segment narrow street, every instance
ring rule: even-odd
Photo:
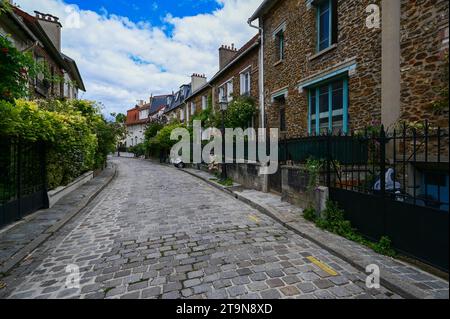
[[[28,257],[6,277],[1,280],[7,285],[0,293],[7,298],[235,298],[399,298],[385,289],[369,290],[365,287],[366,275],[324,250],[232,197],[181,171],[141,160],[125,158],[113,158],[114,163],[118,164],[118,174],[115,180],[79,215]],[[80,268],[80,288],[66,288],[67,266],[73,264]],[[311,255],[339,273],[335,277],[310,261]]]

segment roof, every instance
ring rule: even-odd
[[[17,7],[13,7],[14,13],[23,19],[24,24],[30,29],[33,33],[42,43],[47,52],[61,68],[67,69],[68,67],[58,49],[55,47],[45,31],[40,25],[37,18],[30,15]]]
[[[172,103],[170,104],[165,112],[166,113],[174,110],[182,105],[183,105],[184,101],[191,96],[191,86],[190,84],[186,84],[182,86],[181,86],[180,90],[176,92],[173,96]]]
[[[211,86],[210,82],[208,82],[206,83],[199,88],[193,92],[192,92],[190,96],[186,98],[186,100],[191,98],[195,96],[199,93],[200,93],[206,89],[209,88],[211,88]]]
[[[79,89],[85,92],[86,90],[80,73],[76,63],[73,59],[62,53],[61,54],[61,55],[66,62],[69,68],[67,71],[70,73],[72,79],[75,79]]]
[[[154,114],[161,110],[162,108],[167,106],[167,98],[171,96],[172,95],[161,95],[159,96],[155,96],[152,98],[152,102],[150,108],[150,115]]]
[[[211,78],[210,83],[214,81],[215,80],[228,69],[236,63],[240,61],[240,59],[244,57],[249,52],[253,49],[259,46],[260,42],[259,41],[259,34],[256,34],[254,37],[238,50],[232,60],[224,67],[220,70]]]
[[[264,0],[261,4],[253,14],[248,20],[248,22],[252,22],[260,17],[269,11],[278,1],[279,0]]]
[[[149,122],[149,118],[141,119],[139,119],[139,114],[140,112],[150,108],[150,104],[146,104],[142,106],[140,106],[136,105],[134,108],[127,111],[127,120],[125,124],[128,126],[141,124],[145,124]]]
[[[5,15],[9,16],[9,17],[13,23],[15,23],[25,34],[30,40],[37,42],[39,42],[38,40],[30,29],[26,26],[24,22],[23,22],[15,15],[13,11],[9,10],[6,10]],[[4,6],[3,5],[0,1],[0,6]]]

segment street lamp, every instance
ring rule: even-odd
[[[224,97],[223,96],[219,103],[220,111],[221,109],[222,119],[222,171],[221,176],[222,180],[226,180],[227,178],[227,168],[226,164],[225,147],[225,123],[224,114],[228,107],[228,102],[226,98]]]

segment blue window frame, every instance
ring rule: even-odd
[[[340,132],[347,134],[348,132],[348,80],[345,76],[345,78],[336,79],[326,82],[317,85],[309,88],[308,93],[309,106],[308,117],[308,131],[310,135],[317,135],[330,132],[336,134]]]
[[[317,5],[317,51],[319,52],[331,46],[336,40],[337,25],[336,22],[337,17],[336,12],[336,1],[332,0],[322,0]]]

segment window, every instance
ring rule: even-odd
[[[285,51],[285,41],[284,30],[282,29],[276,33],[275,38],[276,43],[275,44],[278,61],[280,61],[284,60]]]
[[[183,121],[184,121],[185,116],[184,111],[184,109],[181,109],[180,112],[180,120]]]
[[[348,133],[348,79],[344,78],[325,83],[309,89],[309,129],[309,134],[315,134],[317,135],[330,132],[336,134],[340,132],[344,133]]]
[[[207,108],[207,96],[202,96],[202,110],[206,110]]]
[[[241,95],[249,95],[250,93],[251,88],[250,75],[250,70],[241,73],[240,78],[240,85]]]
[[[280,96],[274,98],[275,105],[278,107],[279,111],[279,128],[281,132],[283,132],[287,131],[286,120],[286,100],[284,95],[280,95]]]
[[[227,95],[228,102],[231,102],[233,99],[233,81],[230,81],[226,83]]]
[[[195,103],[192,102],[191,105],[191,115],[194,115],[196,111],[196,107]]]
[[[337,0],[322,0],[317,6],[317,51],[322,51],[329,47],[333,44],[337,42]]]
[[[225,87],[223,86],[219,88],[219,101],[225,100],[226,95],[225,94]]]

